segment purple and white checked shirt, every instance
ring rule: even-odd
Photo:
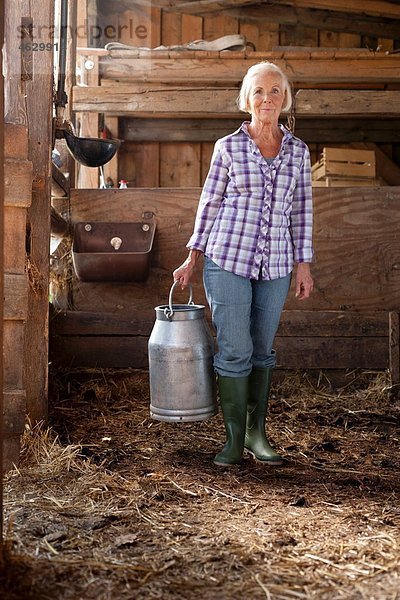
[[[270,280],[283,277],[292,271],[294,262],[311,262],[313,258],[312,235],[312,196],[310,158],[307,145],[280,125],[284,135],[279,153],[270,163],[264,158],[249,134],[246,121],[238,130],[216,142],[209,172],[203,187],[197,211],[193,233],[186,247],[192,249],[198,249],[223,269],[247,278]]]

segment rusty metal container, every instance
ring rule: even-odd
[[[173,304],[173,293],[177,283],[174,283],[169,293],[169,304],[156,307],[156,320],[148,342],[150,390],[150,414],[153,419],[161,421],[178,422],[198,421],[208,419],[217,413],[216,388],[213,366],[214,342],[211,332],[205,319],[205,306],[194,304],[192,298],[192,290],[191,286],[188,304]]]
[[[132,282],[143,281],[148,277],[150,266],[150,259],[155,233],[156,226],[154,222],[137,222],[119,223],[97,222],[77,222],[74,226],[74,236],[72,248],[73,265],[78,279],[85,282],[109,281],[118,282]]]

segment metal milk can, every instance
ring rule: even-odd
[[[173,292],[178,282],[174,282],[169,295],[169,304],[155,307],[156,320],[148,342],[150,390],[150,414],[153,419],[161,421],[178,422],[198,421],[208,419],[217,413],[215,378],[213,368],[214,340],[205,318],[205,306],[194,304],[192,298],[192,286],[190,286],[190,296],[187,304],[173,304]]]

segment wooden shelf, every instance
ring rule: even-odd
[[[269,52],[233,51],[209,52],[175,50],[146,50],[135,48],[124,50],[110,50],[106,56],[103,49],[98,55],[101,79],[106,79],[153,83],[183,84],[188,85],[197,84],[209,84],[238,85],[248,68],[252,65],[264,60],[272,61],[284,70],[295,83],[311,82],[316,84],[326,82],[330,83],[341,82],[352,84],[359,82],[399,82],[400,58],[399,54],[374,53],[361,48],[351,49],[315,48],[279,48]],[[88,55],[88,50],[78,49],[78,53]]]
[[[237,88],[195,88],[181,87],[165,88],[151,87],[147,90],[135,91],[129,84],[122,83],[111,86],[73,87],[73,109],[78,112],[105,113],[116,116],[157,117],[229,117],[243,115],[236,106]],[[367,115],[375,115],[381,117],[395,117],[400,115],[400,91],[332,90],[299,90],[296,95],[296,115],[310,117],[340,116],[363,117]]]
[[[308,48],[295,48],[277,47],[274,51],[261,53],[248,51],[234,52],[229,51],[215,52],[140,49],[128,47],[112,50],[85,48],[78,49],[82,73],[80,85],[73,87],[73,109],[78,112],[93,113],[106,113],[113,116],[164,117],[230,117],[241,114],[236,107],[236,98],[243,75],[251,65],[264,60],[270,60],[282,68],[293,81],[294,89],[304,87],[347,86],[347,89],[299,89],[296,95],[296,111],[299,116],[342,116],[361,117],[366,116],[395,117],[400,114],[400,91],[377,89],[356,89],[360,86],[372,87],[400,82],[400,54],[373,53],[364,49]],[[92,68],[86,72],[87,58]],[[90,76],[93,72],[98,73],[98,77]]]

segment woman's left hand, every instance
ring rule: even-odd
[[[296,273],[296,299],[303,300],[309,297],[313,289],[313,281],[310,270],[310,263],[298,263]]]

